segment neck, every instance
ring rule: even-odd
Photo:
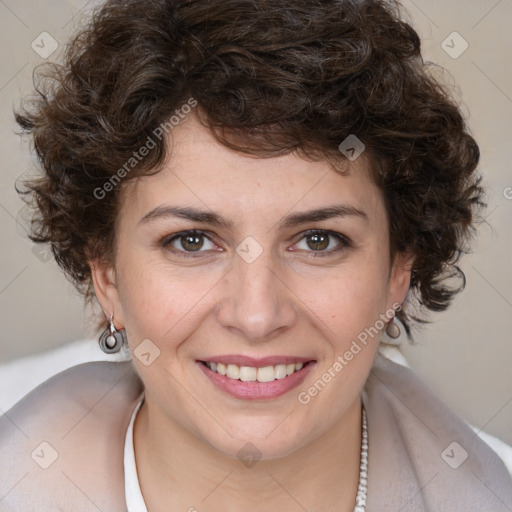
[[[291,512],[309,510],[320,510],[342,512],[353,512],[359,476],[361,440],[361,400],[358,396],[337,423],[320,437],[285,457],[267,460],[261,459],[253,465],[244,465],[240,460],[227,457],[166,416],[147,397],[137,416],[134,428],[134,442],[138,474],[142,492],[149,512],[158,512],[171,510],[221,512],[276,510]]]

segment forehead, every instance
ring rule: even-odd
[[[144,176],[126,184],[123,190],[120,215],[130,221],[138,220],[151,209],[164,204],[196,207],[220,212],[236,220],[245,215],[274,218],[292,210],[301,211],[327,205],[344,203],[363,210],[370,216],[379,214],[383,207],[381,193],[371,179],[368,161],[363,155],[353,162],[343,162],[344,176],[339,173],[326,161],[311,162],[293,153],[277,157],[261,158],[231,150],[218,142],[207,127],[203,126],[192,114],[168,134],[169,152],[161,171],[151,176]]]

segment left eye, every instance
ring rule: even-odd
[[[322,230],[312,230],[305,232],[300,240],[306,247],[299,248],[307,251],[320,252],[325,252],[330,253],[341,249],[350,245],[348,239],[342,235],[338,233]],[[334,249],[326,250],[331,244],[331,239],[336,239],[338,242]]]

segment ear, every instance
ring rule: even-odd
[[[409,251],[403,251],[395,254],[390,273],[388,291],[387,308],[391,309],[395,303],[402,304],[410,287],[411,275],[411,271],[414,261],[414,255]]]
[[[89,265],[91,269],[91,273],[96,296],[103,310],[106,317],[110,320],[110,315],[113,315],[114,325],[116,329],[120,329],[124,327],[124,320],[122,307],[116,282],[116,277],[115,268],[110,264],[99,259],[89,260]]]

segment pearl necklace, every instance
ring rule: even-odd
[[[359,481],[356,499],[356,505],[353,512],[366,512],[367,490],[368,460],[368,442],[367,421],[366,412],[363,403],[362,408],[363,418],[362,433],[361,456]]]

